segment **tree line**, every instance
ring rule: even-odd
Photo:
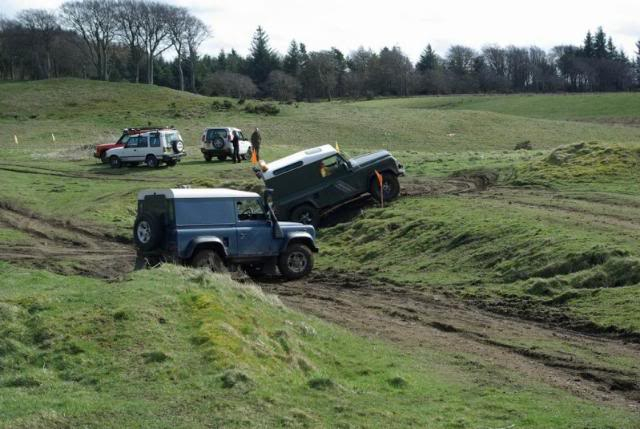
[[[304,43],[293,40],[284,56],[272,49],[265,31],[259,26],[252,39],[249,55],[243,56],[233,50],[215,55],[201,54],[200,46],[211,35],[209,27],[185,8],[148,0],[77,0],[65,2],[56,12],[38,9],[24,9],[13,19],[0,19],[0,80],[28,80],[70,76],[94,79],[154,84],[210,95],[222,95],[240,98],[268,97],[282,101],[385,96],[405,96],[423,94],[546,92],[624,91],[640,87],[640,40],[632,58],[626,55],[600,27],[594,34],[588,31],[582,45],[558,45],[549,51],[533,46],[527,47],[487,45],[479,51],[460,45],[451,46],[444,56],[439,56],[428,44],[415,65],[398,46],[384,48],[376,52],[361,47],[345,55],[337,48],[308,52]],[[174,58],[168,61],[162,55],[170,50]]]

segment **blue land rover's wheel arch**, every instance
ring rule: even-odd
[[[197,250],[204,249],[204,248],[213,249],[219,252],[221,258],[227,258],[228,254],[228,250],[223,241],[219,237],[211,236],[205,236],[201,237],[198,237],[192,240],[186,248],[183,255],[181,255],[182,259],[191,259]]]

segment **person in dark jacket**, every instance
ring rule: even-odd
[[[259,162],[260,158],[260,153],[261,137],[260,130],[256,127],[254,131],[251,136],[251,139],[252,149],[256,154],[256,158]]]
[[[232,139],[231,141],[233,145],[233,162],[236,163],[240,163],[241,161],[239,153],[239,137],[237,132],[233,131],[232,132]]]

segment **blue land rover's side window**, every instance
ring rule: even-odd
[[[232,199],[206,199],[189,198],[185,199],[175,199],[175,221],[177,226],[196,225],[229,224],[235,223],[235,212]]]

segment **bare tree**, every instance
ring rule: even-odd
[[[109,80],[110,58],[118,26],[116,0],[83,0],[81,1],[70,1],[63,4],[61,10],[63,21],[70,29],[80,35],[85,43],[97,73],[99,79]]]
[[[142,5],[140,1],[134,0],[121,0],[118,4],[117,8],[118,30],[118,34],[123,43],[129,48],[131,65],[135,68],[135,82],[139,84],[140,78],[140,65],[144,51],[142,36],[142,23],[140,17]]]
[[[285,101],[294,100],[300,91],[300,84],[296,78],[286,73],[279,70],[272,71],[267,79],[266,84],[267,91],[270,96],[280,101]]]
[[[301,76],[305,89],[307,98],[326,97],[329,102],[332,99],[337,82],[337,62],[334,54],[330,51],[320,51],[318,52],[311,52],[303,70]]]
[[[41,9],[28,9],[21,11],[18,15],[18,20],[29,32],[32,38],[33,54],[40,69],[42,69],[42,77],[49,78],[51,73],[52,63],[51,53],[54,36],[60,29],[56,16],[51,12]],[[42,63],[39,58],[40,49],[44,51],[45,60]]]
[[[168,6],[167,15],[168,38],[169,42],[176,52],[177,56],[176,58],[179,78],[179,90],[184,91],[185,87],[184,82],[183,59],[186,55],[186,39],[187,27],[189,24],[189,17],[190,15],[187,9],[182,7]]]
[[[167,5],[156,2],[142,2],[140,8],[141,34],[147,57],[147,84],[154,84],[154,59],[172,46],[168,43],[169,33],[169,29],[167,23],[168,19],[169,9]]]
[[[196,93],[196,68],[198,57],[198,50],[200,46],[210,35],[208,27],[198,18],[191,15],[188,17],[187,30],[185,36],[185,38],[189,54],[190,70],[190,87],[192,92]]]
[[[206,77],[203,85],[204,87],[205,94],[217,96],[227,96],[237,98],[248,98],[254,96],[257,92],[257,87],[249,77],[236,73],[223,71],[211,74]]]

